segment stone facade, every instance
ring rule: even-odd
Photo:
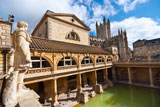
[[[60,14],[49,11],[47,11],[42,19],[35,29],[32,34],[33,36],[46,38],[50,40],[53,40],[67,42],[72,43],[85,45],[89,45],[89,31],[90,29],[74,15],[72,14]],[[76,33],[77,38],[79,38],[80,39],[69,38],[68,35],[73,32],[75,35]]]
[[[1,76],[4,72],[3,73],[4,69],[4,54],[5,52],[4,51],[9,49],[11,46],[11,32],[12,24],[7,21],[4,21],[4,20],[0,18],[0,74]],[[7,59],[6,60],[7,62]]]
[[[11,23],[7,22],[2,19],[0,19],[0,47],[10,47],[11,43],[10,37],[11,27]]]
[[[112,46],[116,46],[118,48],[118,52],[119,58],[121,61],[129,61],[132,56],[131,50],[129,49],[128,44],[127,35],[126,31],[118,30],[118,35],[112,36],[111,35],[110,23],[109,18],[107,24],[106,21],[105,16],[104,18],[103,23],[99,25],[96,22],[96,32],[97,36],[95,37],[91,36],[90,39],[90,45],[92,46],[96,46],[104,48],[107,47]]]
[[[145,61],[149,60],[147,61],[156,60],[160,60],[160,38],[156,38],[158,39],[147,40],[143,39],[145,40],[138,40],[133,43],[133,50],[134,60],[147,60]]]

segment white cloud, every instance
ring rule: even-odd
[[[137,4],[141,4],[146,2],[149,0],[114,0],[116,4],[117,4],[123,7],[124,12],[128,13],[126,12],[133,10],[134,10]]]
[[[33,0],[4,0],[4,1],[0,3],[0,13],[3,14],[7,15],[11,13],[14,14],[15,18],[15,23],[18,21],[23,20],[29,23],[29,30],[31,34],[31,32],[39,21],[43,15],[47,10],[50,10],[54,12],[65,13],[71,13],[76,15],[90,27],[93,28],[92,31],[95,31],[95,27],[94,25],[96,21],[100,21],[100,18],[101,20],[103,16],[107,16],[114,15],[117,13],[115,9],[111,3],[110,0],[106,0],[102,1],[105,3],[101,4],[100,4],[96,2],[93,0],[78,0],[80,1],[74,0]],[[91,14],[92,12],[93,14],[93,15]],[[15,29],[15,27],[12,28]]]
[[[111,3],[110,0],[104,0],[104,5],[101,5],[95,2],[94,4],[93,2],[92,11],[93,9],[93,14],[94,16],[92,17],[106,16],[115,15],[117,12]]]
[[[136,41],[138,39],[147,39],[160,38],[160,23],[156,21],[155,21],[151,18],[143,17],[139,18],[133,17],[129,17],[131,18],[128,18],[118,22],[116,21],[111,23],[111,28],[113,36],[114,35],[116,35],[118,31],[117,32],[118,28],[121,28],[126,29],[127,33],[128,40],[130,48],[132,46],[132,42]]]

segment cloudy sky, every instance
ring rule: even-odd
[[[132,42],[136,41],[138,39],[145,39],[160,38],[160,0],[0,0],[0,15],[3,19],[8,20],[8,14],[14,14],[15,18],[15,22],[13,23],[14,29],[16,28],[16,24],[18,20],[23,20],[29,23],[29,30],[27,30],[31,33],[35,26],[39,21],[43,15],[46,11],[46,10],[50,10],[54,12],[65,13],[72,13],[76,15],[78,17],[87,25],[91,28],[91,30],[90,34],[96,35],[95,30],[95,22],[98,21],[99,23],[102,22],[104,15],[106,18],[110,18],[111,24],[111,29],[112,35],[116,35],[118,31],[118,28],[126,29],[129,43],[129,46],[132,47]]]

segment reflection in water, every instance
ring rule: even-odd
[[[160,91],[156,89],[147,88],[134,86],[120,84],[116,84],[114,87],[107,90],[102,94],[100,95],[98,95],[90,100],[87,104],[82,105],[79,107],[160,107],[160,100],[159,102],[160,96]]]

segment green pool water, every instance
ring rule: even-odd
[[[155,89],[142,87],[128,85],[120,84],[115,84],[114,87],[107,90],[102,94],[98,95],[93,98],[90,99],[88,103],[78,106],[80,107],[160,107],[160,91],[159,89]]]

